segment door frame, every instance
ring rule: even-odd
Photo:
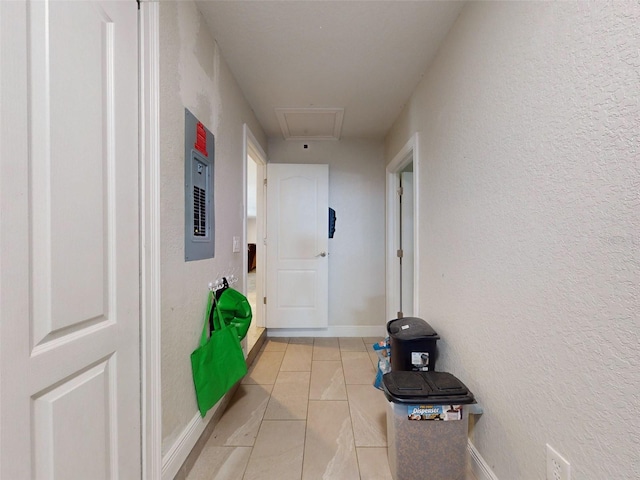
[[[256,226],[256,304],[255,321],[257,327],[266,327],[266,309],[262,299],[265,295],[266,261],[265,257],[266,251],[264,239],[266,232],[266,190],[264,182],[266,175],[267,156],[246,122],[243,126],[243,202],[244,208],[243,237],[243,245],[247,246],[247,210],[246,206],[247,190],[247,163],[250,154],[256,163],[257,201]],[[245,251],[243,258],[243,284],[246,292],[248,277],[248,257]]]
[[[162,420],[161,397],[161,324],[160,189],[159,102],[159,2],[141,1],[139,12],[139,44],[140,106],[139,112],[140,132],[139,152],[140,162],[140,249],[141,267],[140,277],[141,407],[141,434],[142,478],[157,479],[162,478]]]
[[[414,180],[413,205],[414,211],[414,241],[413,316],[419,316],[419,250],[419,188],[420,184],[419,139],[418,133],[416,131],[407,142],[393,158],[386,168],[386,243],[387,247],[386,276],[387,280],[386,291],[386,309],[387,319],[396,318],[398,313],[394,306],[399,305],[400,297],[400,286],[401,276],[397,253],[400,247],[399,209],[400,205],[397,193],[400,186],[398,175],[409,163],[413,162]]]

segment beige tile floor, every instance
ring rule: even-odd
[[[305,480],[318,479],[341,480],[388,480],[392,479],[387,460],[386,416],[386,400],[382,392],[372,386],[377,360],[371,346],[378,338],[268,338],[188,476],[187,480]],[[476,480],[469,471],[465,480]]]

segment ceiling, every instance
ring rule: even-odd
[[[335,138],[360,138],[383,138],[414,90],[465,2],[454,1],[356,1],[352,0],[336,1],[310,0],[304,1],[237,0],[233,1],[204,0],[197,3],[225,59],[268,137],[310,138]]]

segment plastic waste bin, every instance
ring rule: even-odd
[[[391,353],[391,371],[434,371],[437,358],[437,347],[436,342],[441,338],[425,320],[415,317],[407,317],[388,321],[387,330],[390,339]]]
[[[383,388],[385,395],[389,401],[387,409],[387,433],[389,466],[394,480],[463,480],[466,474],[467,464],[467,447],[469,404],[475,403],[474,396],[462,382],[450,373],[436,372],[393,371],[383,376]]]

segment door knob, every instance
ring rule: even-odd
[[[317,255],[316,256],[316,257],[320,256],[321,257],[326,257],[328,254],[326,252],[322,252]]]

